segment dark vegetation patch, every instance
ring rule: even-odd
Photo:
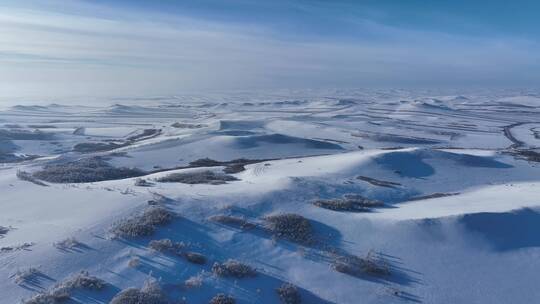
[[[10,231],[10,228],[6,227],[0,226],[0,237],[2,237]]]
[[[112,234],[117,237],[133,237],[148,236],[153,234],[158,226],[162,226],[170,223],[176,214],[162,207],[156,206],[148,206],[143,212],[116,222],[111,229]]]
[[[204,158],[193,161],[189,163],[189,167],[208,167],[225,166],[224,170],[223,168],[224,173],[231,174],[237,173],[245,171],[245,165],[252,164],[262,162],[267,160],[251,159],[253,160],[243,158],[226,161],[219,161],[208,158]]]
[[[256,227],[256,225],[247,221],[246,219],[240,217],[225,215],[217,215],[210,217],[209,220],[225,225],[235,227],[240,229],[245,230],[251,229]]]
[[[366,212],[370,212],[371,208],[383,207],[384,203],[376,200],[372,200],[356,194],[345,194],[342,198],[326,199],[321,199],[313,201],[313,205],[326,209],[337,211]]]
[[[107,157],[111,158],[114,157],[120,157],[131,158],[131,157],[127,152],[123,151],[119,152],[118,151],[116,152],[112,152],[107,155]]]
[[[109,180],[114,180],[141,176],[147,174],[143,171],[135,168],[118,167],[114,167],[107,162],[101,157],[91,157],[61,164],[53,164],[44,166],[41,170],[34,173],[32,177],[52,183],[76,183],[95,182]]]
[[[235,159],[228,161],[219,161],[208,158],[202,158],[191,162],[189,164],[190,167],[207,167],[224,166],[241,165],[245,165],[267,161],[264,159],[247,159],[243,158]]]
[[[243,164],[235,164],[227,166],[223,170],[223,172],[227,174],[233,174],[245,171],[245,165]]]
[[[285,283],[275,290],[276,291],[280,299],[283,304],[300,304],[301,302],[301,297],[297,287],[289,283]]]
[[[141,289],[133,288],[128,288],[123,290],[116,295],[110,302],[110,304],[167,304],[169,303],[163,291],[156,281],[147,281]]]
[[[360,257],[353,255],[339,255],[335,256],[332,265],[333,269],[339,272],[347,274],[353,276],[372,275],[379,276],[387,276],[391,274],[390,270],[390,266],[380,255],[371,251],[364,257]]]
[[[443,197],[459,195],[459,193],[434,193],[432,194],[420,196],[416,196],[408,199],[408,201],[414,201],[428,199],[435,198],[439,198]]]
[[[158,136],[160,133],[161,135],[161,129],[144,129],[142,133],[128,137],[127,140],[130,143],[144,139],[147,139]]]
[[[219,263],[217,262],[213,264],[212,268],[212,272],[216,275],[220,277],[226,277],[241,278],[254,277],[257,273],[255,269],[248,265],[232,259],[230,259],[223,263]]]
[[[290,213],[273,215],[264,217],[265,223],[265,228],[277,238],[282,238],[302,244],[311,244],[314,240],[314,232],[311,224],[309,220],[299,215]]]
[[[246,170],[245,169],[245,165],[259,163],[267,161],[282,159],[281,158],[271,159],[247,159],[243,158],[226,161],[219,161],[208,158],[201,158],[191,162],[186,166],[180,166],[172,168],[167,168],[153,167],[156,169],[148,173],[156,173],[174,170],[194,168],[209,167],[215,167],[224,166],[225,168],[223,169],[224,173],[231,174]]]
[[[15,129],[0,129],[0,140],[49,140],[53,139],[54,135],[55,134],[42,132],[38,130],[31,131]]]
[[[207,260],[205,256],[203,254],[191,251],[189,251],[183,253],[184,258],[189,262],[194,264],[198,264],[200,265],[205,264]]]
[[[56,126],[52,125],[35,124],[31,124],[33,125],[28,125],[28,128],[41,129],[52,129],[57,128]]]
[[[235,304],[236,302],[234,298],[228,295],[227,295],[220,293],[215,296],[210,300],[209,304]]]
[[[171,126],[175,128],[186,129],[196,129],[200,128],[207,127],[207,125],[201,124],[184,123],[178,122],[176,122],[171,125]]]
[[[26,172],[27,171],[18,170],[16,174],[17,178],[21,180],[33,183],[40,186],[48,186],[48,185],[37,179],[30,173]]]
[[[119,148],[126,146],[127,145],[123,143],[103,142],[83,142],[85,143],[80,143],[76,144],[73,148],[73,151],[83,153],[100,152],[113,150]]]
[[[219,161],[208,158],[202,158],[191,162],[188,164],[192,167],[208,167],[221,166],[225,163],[220,161]]]
[[[401,186],[401,184],[399,183],[387,181],[380,180],[364,176],[358,176],[357,179],[364,181],[376,186],[391,188],[396,188],[397,186]]]
[[[208,184],[215,185],[224,184],[230,181],[235,181],[239,180],[235,177],[227,174],[210,171],[205,171],[189,172],[177,173],[173,173],[163,177],[157,179],[158,182],[173,182],[189,184]]]
[[[510,153],[514,155],[514,156],[526,159],[527,161],[534,162],[540,162],[540,152],[537,152],[533,150],[515,150]]]

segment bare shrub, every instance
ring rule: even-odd
[[[226,215],[217,215],[210,217],[209,220],[225,225],[236,227],[245,230],[254,228],[256,225],[247,221],[245,219],[238,217]]]
[[[112,166],[101,157],[92,157],[61,164],[53,164],[44,166],[41,170],[34,173],[32,177],[52,183],[78,183],[93,182],[109,180],[114,180],[141,176],[146,173],[142,170],[123,167],[116,168]]]
[[[41,275],[41,273],[38,269],[33,267],[29,267],[29,268],[23,270],[19,270],[14,274],[11,277],[16,284],[21,285],[26,284],[38,280],[35,278]]]
[[[183,255],[187,261],[191,262],[192,263],[201,265],[206,263],[207,260],[205,256],[202,254],[195,252],[185,252]]]
[[[133,258],[131,258],[128,262],[128,267],[132,268],[136,268],[140,266],[140,262],[141,263],[139,258],[135,257]]]
[[[71,237],[61,241],[53,243],[53,246],[59,249],[73,249],[79,246],[81,246],[81,244],[78,240],[73,237]]]
[[[301,302],[301,297],[297,287],[289,283],[284,283],[278,288],[276,290],[282,303],[287,304],[300,304]]]
[[[70,298],[70,294],[68,292],[59,290],[58,291],[41,293],[37,294],[31,298],[27,300],[23,300],[22,303],[25,304],[58,304],[67,302]]]
[[[145,282],[145,283],[141,289],[133,288],[129,288],[122,291],[117,294],[110,302],[110,304],[167,304],[168,302],[166,296],[157,282],[153,280]]]
[[[185,246],[183,243],[179,242],[173,242],[172,240],[168,239],[162,239],[160,240],[153,240],[149,243],[148,247],[152,249],[153,250],[163,253],[176,254],[181,254],[181,252],[184,248]]]
[[[82,271],[77,274],[69,278],[65,281],[56,287],[57,288],[71,290],[78,289],[95,290],[99,290],[103,289],[106,285],[105,281],[102,280],[94,276],[91,276],[88,271]]]
[[[139,218],[129,218],[120,221],[114,224],[111,231],[116,237],[132,237],[147,236],[152,235],[155,231],[156,227],[155,226],[143,221]]]
[[[209,184],[216,185],[223,184],[229,181],[237,181],[238,179],[233,176],[221,173],[217,173],[212,171],[200,171],[196,172],[174,173],[157,179],[158,182],[175,182],[189,184]]]
[[[0,236],[7,234],[10,230],[10,229],[6,227],[0,226]]]
[[[184,286],[189,289],[198,288],[202,286],[203,284],[203,276],[200,274],[188,278],[184,283]]]
[[[209,303],[210,304],[235,304],[236,302],[234,298],[230,296],[223,294],[218,294],[212,298]]]
[[[25,171],[19,170],[17,170],[16,177],[21,180],[30,182],[40,186],[48,186],[48,185],[38,180],[32,176],[33,175]]]
[[[63,282],[58,284],[48,291],[42,292],[23,302],[25,304],[56,304],[63,303],[69,300],[73,291],[77,289],[93,290],[95,291],[103,289],[106,285],[104,281],[96,277],[92,276],[86,271],[81,271],[81,272],[69,278]]]
[[[287,213],[285,214],[272,215],[264,218],[266,222],[265,227],[276,237],[288,239],[288,240],[304,244],[312,242],[314,237],[312,226],[308,219],[296,214]]]
[[[337,256],[333,262],[332,266],[336,271],[354,276],[359,276],[363,274],[385,276],[390,274],[390,267],[388,263],[377,254],[371,251],[364,257],[360,257],[352,255],[343,255]]]
[[[214,263],[212,267],[212,272],[218,276],[223,277],[228,277],[243,278],[256,276],[257,271],[250,266],[242,263],[236,260],[230,259],[223,263]]]
[[[21,250],[25,250],[35,245],[35,243],[31,242],[27,242],[20,244],[16,245],[0,247],[0,253],[11,252]]]
[[[112,226],[111,231],[116,237],[130,237],[147,236],[151,235],[155,232],[156,226],[160,226],[165,225],[171,222],[175,215],[174,213],[162,207],[156,206],[149,206],[140,214],[135,215],[119,221]]]
[[[172,212],[162,207],[150,207],[146,209],[145,210],[141,215],[141,219],[146,222],[153,225],[164,225],[170,223],[175,216],[176,215]]]
[[[144,187],[150,187],[154,185],[153,183],[149,182],[146,180],[141,178],[137,178],[135,181],[135,186]]]

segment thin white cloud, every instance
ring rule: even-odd
[[[365,86],[451,85],[528,85],[540,76],[538,45],[533,42],[457,36],[426,31],[403,30],[363,20],[357,24],[358,29],[378,38],[343,41],[321,38],[314,40],[293,41],[268,28],[252,25],[227,24],[185,17],[122,11],[105,7],[89,6],[85,3],[71,2],[70,10],[80,12],[74,13],[28,8],[6,7],[0,13],[0,90],[5,95],[72,95],[171,94],[187,89],[267,88],[276,87]],[[103,18],[79,13],[89,9],[105,13]]]

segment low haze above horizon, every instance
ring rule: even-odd
[[[203,0],[195,1],[105,0],[71,1],[50,0],[38,1],[21,1],[7,0],[0,3],[0,97],[99,95],[134,95],[175,94],[183,91],[226,90],[251,90],[282,88],[417,87],[427,88],[470,87],[536,87],[540,78],[540,21],[537,17],[540,5],[538,1],[345,1],[295,0],[291,1]]]

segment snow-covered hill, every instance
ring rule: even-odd
[[[302,303],[535,303],[540,297],[536,282],[540,279],[540,238],[536,232],[540,226],[540,152],[538,148],[540,109],[534,97],[508,93],[496,95],[438,95],[397,90],[376,92],[353,91],[295,94],[288,96],[194,96],[140,100],[101,107],[62,105],[15,106],[0,113],[0,303],[107,303],[128,287],[157,289],[153,303],[207,303],[219,293],[231,296],[239,303],[293,303],[298,293]],[[81,271],[105,284],[100,288],[74,279]],[[251,267],[234,272],[229,258]]]

